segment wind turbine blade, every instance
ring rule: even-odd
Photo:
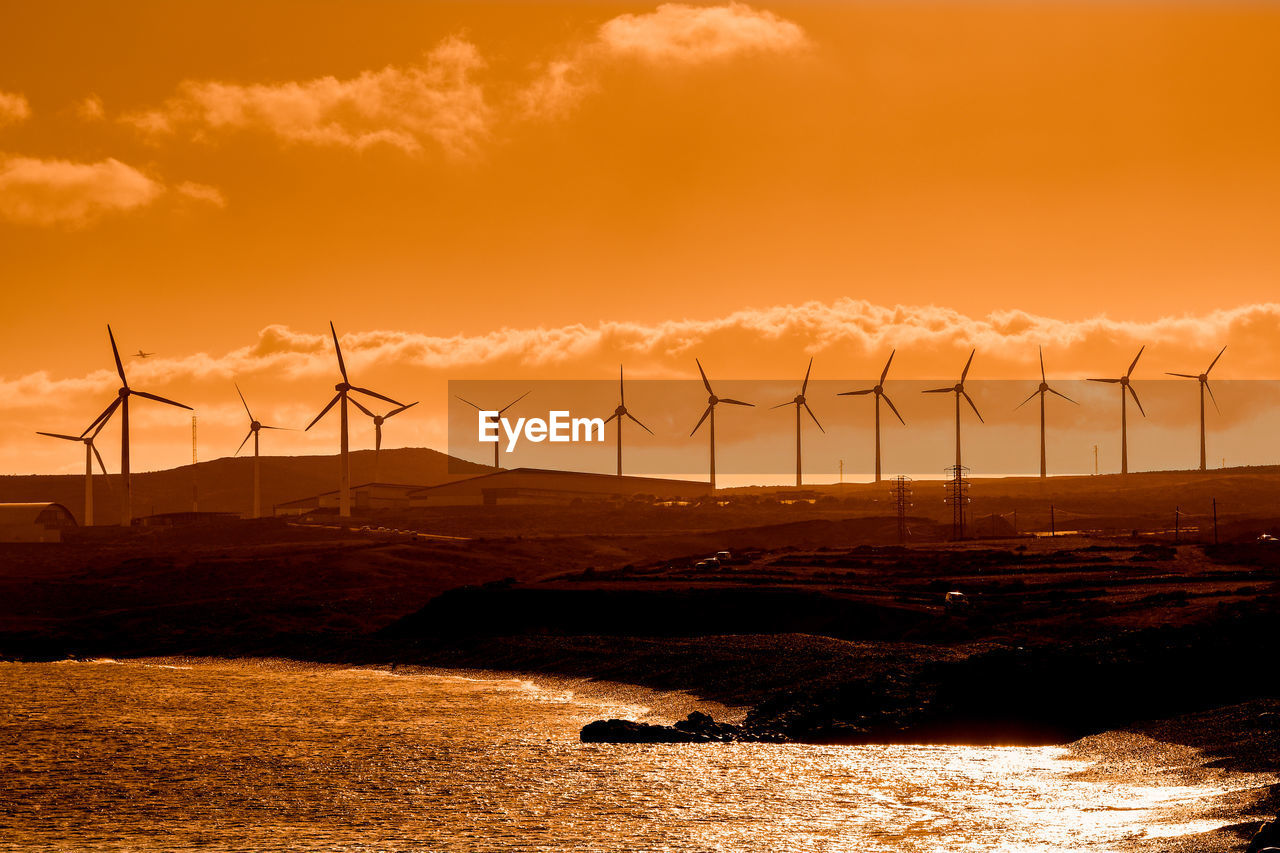
[[[1032,393],[1029,397],[1024,400],[1015,407],[1015,411],[1019,409],[1028,402],[1035,398],[1041,391],[1037,390]]]
[[[1216,410],[1220,415],[1220,409],[1213,394],[1211,387],[1207,379],[1204,383],[1206,390],[1208,390],[1211,400],[1214,404]]]
[[[811,358],[802,384],[801,392],[802,396],[806,391],[810,376],[813,360],[812,356]]]
[[[619,382],[620,404],[621,405],[625,406],[625,390],[623,378],[623,366],[620,364],[619,375]]]
[[[252,436],[254,431],[250,429],[241,443],[233,454],[233,456],[236,456]]]
[[[981,422],[985,424],[985,421],[971,398],[967,392],[961,391],[962,394]]]
[[[1068,401],[1078,405],[1078,402],[1064,394],[1054,389],[1050,388],[1049,387],[1048,391]]]
[[[82,437],[59,434],[49,432],[37,431],[37,434],[55,438],[79,442],[84,441]]]
[[[500,409],[498,413],[500,415],[530,394],[532,389],[530,389],[505,406]]]
[[[967,374],[970,368],[973,358],[976,353],[976,348],[970,352],[971,354],[962,372],[960,382],[963,383],[967,377]]]
[[[296,431],[295,428],[287,428],[276,426],[264,425],[260,425],[260,429],[280,430],[289,431]]]
[[[820,423],[806,402],[803,405],[804,408],[808,413],[814,422],[824,434],[825,430]]]
[[[864,389],[866,390],[861,390],[846,392],[839,392],[836,396],[859,396],[869,394],[874,392],[874,389]]]
[[[117,396],[115,400],[96,418],[82,434],[82,436],[88,435],[92,429],[92,437],[96,437],[105,426],[114,412],[121,404],[121,398]]]
[[[1178,377],[1194,379],[1198,379],[1199,377],[1195,375],[1188,374],[1182,373],[1166,372],[1166,375],[1169,375]]]
[[[368,389],[352,386],[351,389],[358,392],[384,401],[390,403],[397,407],[405,405],[399,401]]]
[[[384,420],[409,409],[417,405],[418,401],[402,406],[389,412],[388,414],[384,416]]]
[[[360,411],[370,418],[376,417],[372,411],[360,403],[358,399],[352,396],[348,396],[348,400]]]
[[[341,391],[332,398],[332,399],[304,430],[307,431],[319,421],[339,400],[342,396]]]
[[[616,411],[603,421],[606,424],[620,417],[619,413]]]
[[[456,398],[479,411],[485,411],[482,407],[459,396],[455,395]]]
[[[755,407],[755,404],[727,398],[718,398],[719,402],[735,405]]]
[[[696,433],[698,429],[711,413],[714,406],[709,404],[701,417],[693,429],[690,434],[691,436]]]
[[[904,426],[905,426],[905,421],[900,414],[888,396],[882,392],[880,396],[888,404],[890,408]]]
[[[1130,377],[1135,367],[1142,354],[1145,349],[1145,345],[1143,345],[1134,359],[1125,375]]]
[[[1090,378],[1086,381],[1091,381],[1096,382],[1112,384],[1118,383],[1122,380],[1118,379],[1098,378]]]
[[[1221,356],[1225,351],[1226,347],[1224,346],[1205,371],[1206,375],[1212,370],[1214,366],[1221,357]]]
[[[131,390],[130,394],[146,398],[155,401],[190,410],[194,409],[187,405],[156,395],[141,391]]]
[[[123,386],[127,388],[127,381],[120,356],[118,350],[110,325],[108,325],[108,331],[114,358],[118,373],[120,377]]]
[[[699,360],[695,358],[695,363],[696,363],[705,387],[709,394],[715,395],[714,393]]]
[[[945,387],[947,388],[930,389],[922,391],[921,393],[933,394],[940,393],[949,393],[955,390],[954,387]]]
[[[880,384],[883,384],[887,376],[893,359],[897,349],[895,347],[887,361],[880,378]]]
[[[90,442],[90,448],[99,465],[101,471],[104,476],[109,475],[102,457],[95,446]]]
[[[254,419],[245,399],[237,384],[235,384],[236,389],[238,394],[251,421]]]
[[[788,401],[770,407],[771,410],[794,404],[794,400]]]
[[[330,323],[332,336],[335,346],[335,350],[341,374],[345,382],[349,382],[345,364],[336,333],[332,320]]]
[[[627,411],[626,416],[642,428],[646,430],[649,434],[654,435],[653,431],[640,421],[633,415]]]
[[[1145,412],[1139,399],[1137,394],[1132,385],[1128,385],[1127,387],[1135,402],[1138,406],[1141,414],[1145,417]]]
[[[1039,348],[1039,358],[1042,376],[1042,382],[1047,382],[1043,357],[1043,349],[1041,345]]]

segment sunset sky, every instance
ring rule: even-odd
[[[116,386],[105,324],[125,349],[157,353],[126,365],[136,387],[191,403],[200,413],[202,458],[231,454],[246,430],[234,380],[264,421],[302,427],[329,399],[336,376],[327,323],[336,322],[356,382],[422,405],[387,425],[387,444],[446,447],[446,382],[451,379],[610,379],[621,361],[635,378],[695,378],[694,355],[726,379],[797,379],[810,355],[821,380],[873,377],[896,346],[895,377],[952,381],[972,347],[980,379],[1032,378],[1041,344],[1052,376],[1119,376],[1141,344],[1148,347],[1134,380],[1201,370],[1224,344],[1230,346],[1214,376],[1236,380],[1280,377],[1280,4],[1209,2],[772,2],[755,4],[160,2],[10,4],[0,34],[0,274],[4,290],[0,377],[0,473],[73,472],[80,453],[33,431],[79,432],[110,400]],[[143,401],[134,408],[137,468],[167,467],[190,461],[189,415]],[[336,449],[336,424],[264,438],[264,452],[321,453]],[[101,446],[113,473],[118,464],[113,425]],[[369,447],[373,430],[361,427],[352,443]]]

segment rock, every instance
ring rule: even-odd
[[[1263,825],[1252,838],[1247,849],[1247,853],[1259,853],[1280,848],[1280,817]]]
[[[621,719],[598,720],[584,726],[580,733],[580,741],[584,743],[680,743],[747,742],[782,743],[790,740],[786,735],[773,729],[745,728],[727,723],[716,722],[709,714],[693,711],[686,719],[678,721],[672,726],[656,725]]]

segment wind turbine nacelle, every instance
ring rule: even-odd
[[[627,409],[623,406],[619,405],[615,410],[614,415],[620,417],[627,414]]]
[[[347,382],[337,383],[334,387],[336,389],[334,390],[340,393],[350,390],[351,386]]]
[[[122,399],[122,400],[128,397],[131,391],[126,387],[121,387],[118,391],[118,397]]]
[[[805,404],[805,395],[797,395],[793,401],[797,406]]]
[[[1041,382],[1038,387],[1038,392],[1046,392],[1050,390],[1046,382]]]
[[[713,394],[708,397],[708,404],[712,406],[716,405],[719,401],[718,397]]]
[[[958,394],[964,393],[964,388],[963,383],[956,383],[953,388],[953,391]]]

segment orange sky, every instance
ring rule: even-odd
[[[8,9],[0,37],[0,267],[4,290],[0,471],[75,470],[75,454],[33,442],[32,429],[70,430],[102,409],[112,390],[104,325],[113,322],[124,349],[156,350],[158,359],[133,365],[143,389],[190,398],[208,424],[209,456],[231,452],[241,435],[232,375],[301,421],[325,402],[331,379],[322,334],[332,317],[393,392],[424,401],[399,442],[442,445],[443,381],[462,376],[607,376],[625,359],[640,376],[684,376],[696,351],[742,376],[789,376],[811,354],[831,378],[874,374],[888,347],[903,347],[903,377],[949,375],[970,346],[985,347],[987,376],[1030,375],[1037,343],[1070,375],[1101,371],[1151,342],[1149,371],[1192,370],[1226,342],[1225,377],[1280,376],[1275,298],[1280,226],[1280,6],[1271,3],[947,2],[685,4],[400,3],[27,3]],[[189,425],[179,413],[144,414],[137,408],[142,467],[189,460]],[[335,442],[330,435],[288,437],[290,452],[324,452]]]

